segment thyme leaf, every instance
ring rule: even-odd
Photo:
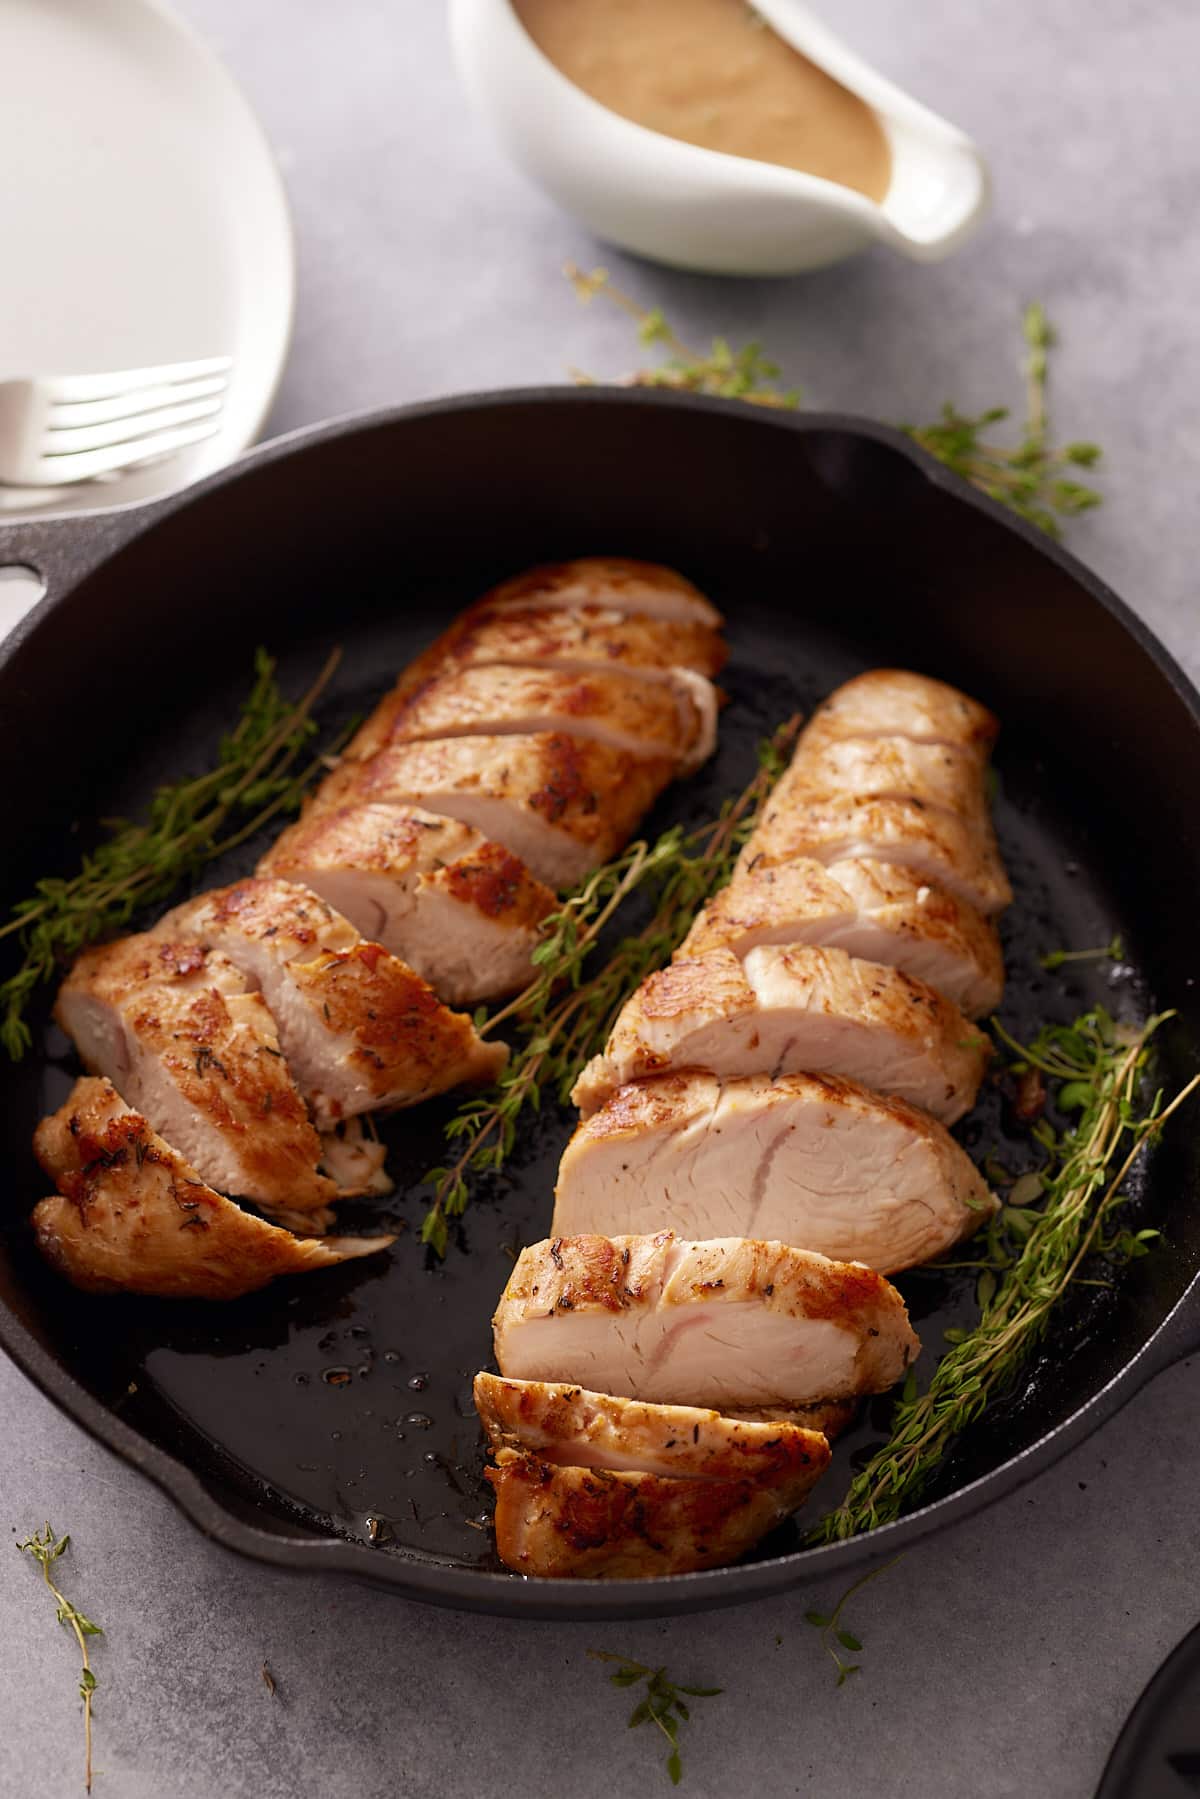
[[[862,1653],[863,1644],[859,1637],[843,1625],[842,1616],[848,1602],[866,1586],[886,1573],[902,1558],[896,1557],[858,1578],[844,1591],[830,1614],[824,1614],[816,1610],[807,1610],[803,1620],[821,1633],[822,1641],[837,1670],[837,1686],[841,1687],[855,1674],[861,1670],[861,1663],[847,1661],[841,1652],[845,1650],[853,1654]]]
[[[1075,1114],[1075,1122],[1059,1133],[1045,1116],[1030,1131],[1047,1156],[1037,1174],[1042,1191],[1016,1187],[986,1231],[984,1256],[974,1263],[941,1263],[936,1266],[980,1269],[980,1319],[973,1328],[945,1332],[949,1347],[920,1395],[912,1374],[893,1412],[891,1438],[853,1479],[843,1502],[809,1533],[813,1543],[841,1540],[892,1521],[922,1492],[960,1434],[1009,1386],[1045,1332],[1053,1311],[1073,1284],[1096,1284],[1085,1270],[1094,1257],[1116,1262],[1145,1254],[1156,1233],[1123,1229],[1113,1217],[1124,1200],[1124,1183],[1143,1149],[1200,1086],[1196,1075],[1166,1104],[1159,1089],[1141,1101],[1153,1036],[1173,1013],[1161,1014],[1130,1031],[1097,1006],[1067,1026],[1045,1025],[1030,1045],[1021,1045],[993,1020],[994,1028],[1013,1056],[1012,1072],[1036,1069],[1056,1084],[1058,1106]]]
[[[742,793],[723,807],[719,816],[690,834],[673,827],[651,844],[641,840],[592,874],[544,923],[542,938],[533,953],[534,978],[518,996],[482,1023],[481,1035],[510,1023],[519,1039],[497,1084],[484,1095],[465,1100],[445,1126],[447,1162],[425,1174],[434,1196],[422,1224],[420,1242],[441,1258],[446,1252],[450,1222],[469,1205],[471,1176],[500,1171],[513,1150],[518,1119],[528,1110],[537,1110],[546,1091],[565,1103],[585,1063],[603,1047],[622,1005],[648,972],[667,961],[689,929],[700,903],[726,882],[795,741],[800,721],[793,717],[761,748],[758,772]],[[655,908],[649,922],[620,941],[595,974],[585,968],[601,934],[634,891],[649,887]]]
[[[139,909],[167,899],[185,877],[247,840],[276,815],[296,810],[305,790],[348,736],[350,727],[322,752],[298,764],[301,752],[317,733],[311,714],[342,654],[335,648],[307,692],[298,701],[287,701],[278,690],[275,661],[261,647],[254,656],[254,681],[236,726],[220,743],[214,766],[206,773],[159,787],[144,822],[112,821],[109,836],[83,858],[74,876],[44,878],[0,928],[0,940],[14,936],[20,951],[17,967],[0,985],[0,1043],[13,1060],[20,1060],[33,1041],[25,1015],[35,990],[55,977],[63,961],[89,944],[123,929]]]
[[[588,1655],[600,1661],[617,1664],[616,1671],[607,1677],[615,1687],[626,1689],[645,1683],[645,1693],[636,1703],[628,1720],[628,1728],[634,1728],[645,1723],[654,1723],[662,1733],[669,1747],[666,1763],[668,1775],[673,1785],[678,1785],[682,1777],[682,1765],[678,1732],[680,1723],[690,1723],[690,1709],[682,1696],[703,1698],[721,1695],[722,1688],[677,1684],[668,1678],[665,1667],[653,1668],[640,1664],[628,1657],[610,1652],[589,1650]]]
[[[1050,443],[1047,392],[1049,353],[1057,339],[1042,306],[1034,301],[1023,314],[1025,415],[1016,444],[996,443],[990,429],[1010,417],[1010,408],[997,405],[972,416],[947,403],[937,419],[923,426],[899,425],[912,440],[972,485],[1057,538],[1061,521],[1101,504],[1101,494],[1076,478],[1075,470],[1092,468],[1101,458],[1101,449],[1091,442],[1073,442],[1056,447]],[[622,384],[661,387],[739,399],[770,407],[796,409],[801,403],[800,390],[780,388],[778,368],[753,341],[737,351],[717,336],[706,353],[687,346],[668,325],[660,309],[646,309],[611,283],[603,267],[586,273],[570,262],[563,270],[583,302],[602,295],[636,320],[640,342],[663,347],[666,360],[626,377]],[[595,378],[574,370],[573,379],[590,386]]]
[[[85,1738],[85,1791],[91,1793],[93,1776],[92,1753],[92,1709],[97,1680],[91,1667],[87,1639],[102,1634],[102,1627],[89,1618],[67,1599],[51,1576],[50,1566],[63,1555],[70,1543],[69,1533],[58,1538],[47,1521],[42,1530],[16,1544],[18,1551],[29,1553],[41,1568],[45,1584],[57,1603],[57,1621],[71,1629],[79,1648],[82,1662],[78,1693],[83,1701]]]

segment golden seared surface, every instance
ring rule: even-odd
[[[960,690],[927,676],[901,669],[874,668],[842,685],[817,708],[805,735],[807,740],[901,735],[917,743],[944,744],[971,751],[985,761],[998,736],[999,724],[992,712]]]
[[[722,1566],[738,1559],[803,1503],[828,1460],[828,1446],[818,1437],[825,1455],[797,1453],[788,1471],[755,1480],[669,1479],[651,1473],[621,1472],[558,1465],[529,1452],[504,1447],[486,1475],[496,1494],[495,1523],[497,1553],[508,1567],[518,1573],[546,1578],[646,1578]]]
[[[450,1004],[472,1004],[509,993],[527,983],[542,920],[558,907],[555,893],[534,878],[519,858],[462,822],[413,808],[376,804],[311,810],[286,832],[259,865],[259,875],[278,875],[308,887],[347,918],[358,930],[404,960]]]
[[[670,757],[681,767],[692,767],[715,747],[715,692],[704,679],[688,670],[672,679],[649,681],[616,671],[570,672],[556,669],[482,666],[450,667],[418,687],[394,696],[372,737],[359,736],[358,753],[366,746],[466,736],[529,734],[561,731],[638,755]]]
[[[673,758],[641,756],[561,733],[465,737],[387,747],[364,763],[345,762],[324,783],[315,802],[320,806],[373,803],[413,806],[462,820],[521,859],[537,879],[554,888],[571,887],[625,844],[644,814],[678,772]]]
[[[603,1053],[587,1066],[571,1095],[586,1116],[623,1083],[689,1066],[729,1078],[762,1072],[840,1074],[923,1107],[945,1123],[955,1122],[973,1104],[990,1055],[990,1041],[932,988],[897,969],[860,960],[840,950],[787,944],[756,947],[741,961],[729,950],[714,950],[699,958],[683,958],[647,977],[622,1010]]]
[[[337,1196],[334,1182],[317,1172],[323,1150],[281,1049],[274,1020],[263,999],[228,958],[193,943],[143,933],[83,953],[60,988],[55,1018],[75,1041],[86,1067],[108,1077],[153,1126],[174,1140],[214,1188],[252,1198],[268,1208],[321,1209]]]
[[[34,1138],[35,1155],[59,1191],[35,1206],[32,1222],[40,1251],[62,1274],[83,1290],[208,1299],[232,1299],[260,1288],[279,1275],[308,1271],[385,1249],[394,1238],[299,1238],[244,1212],[210,1188],[184,1159],[121,1101],[111,1083],[97,1077],[79,1080],[65,1106],[40,1124]]]
[[[571,1382],[593,1390],[660,1402],[739,1410],[798,1405],[886,1389],[898,1379],[920,1348],[896,1289],[873,1271],[772,1242],[731,1238],[692,1242],[661,1230],[653,1235],[601,1236],[592,1233],[552,1238],[523,1250],[493,1318],[496,1359],[505,1378]]]
[[[704,1238],[766,1238],[889,1273],[930,1259],[976,1231],[994,1212],[996,1203],[965,1151],[926,1112],[845,1079],[798,1074],[720,1079],[700,1070],[687,1070],[624,1084],[577,1129],[561,1159],[552,1229],[556,1235],[588,1230],[614,1236],[663,1227]]]
[[[827,1461],[827,1446],[821,1434],[791,1422],[733,1419],[706,1408],[655,1404],[588,1390],[567,1383],[516,1381],[481,1371],[474,1379],[474,1401],[493,1454],[505,1447],[526,1449],[549,1461],[573,1466],[652,1473],[671,1478],[712,1479],[770,1479],[813,1460]]]
[[[915,742],[903,736],[823,739],[817,727],[803,735],[792,762],[771,795],[774,805],[799,807],[829,798],[900,799],[955,813],[966,823],[986,833],[990,827],[980,761],[977,752],[954,745]]]
[[[590,557],[538,566],[509,579],[490,591],[481,604],[495,611],[553,607],[580,608],[600,605],[619,611],[675,621],[696,622],[716,629],[724,623],[723,617],[688,579],[668,567],[624,557]]]
[[[485,599],[467,613],[450,649],[454,662],[463,665],[496,663],[625,669],[631,671],[664,673],[681,666],[713,679],[724,666],[729,654],[717,627],[698,618],[666,619],[622,611],[608,604],[582,605],[570,610],[534,606],[518,611],[494,610]]]
[[[365,1111],[409,1106],[463,1082],[493,1078],[507,1058],[504,1045],[483,1043],[469,1016],[451,1011],[413,970],[377,943],[363,938],[344,918],[307,889],[279,879],[252,878],[203,895],[170,912],[158,928],[165,934],[186,936],[225,953],[259,986],[278,1023],[280,1044],[321,1129]]]
[[[675,958],[697,957],[724,948],[743,958],[754,948],[774,944],[805,944],[840,949],[861,959],[898,967],[933,987],[972,1018],[989,1014],[999,1005],[1003,990],[1003,956],[995,927],[965,901],[931,885],[913,870],[868,859],[824,864],[803,856],[793,861],[743,868],[701,911]]]
[[[983,831],[948,811],[926,807],[914,800],[882,800],[831,796],[793,807],[772,801],[739,859],[739,868],[749,869],[809,857],[826,864],[865,858],[907,868],[931,885],[942,888],[989,917],[1011,904],[1012,891],[990,829]]]

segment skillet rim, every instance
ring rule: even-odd
[[[0,1300],[0,1345],[39,1389],[88,1434],[156,1484],[207,1537],[248,1558],[298,1572],[328,1572],[351,1576],[412,1599],[459,1609],[532,1619],[649,1617],[737,1604],[786,1590],[804,1580],[880,1559],[1003,1497],[1046,1468],[1116,1412],[1146,1381],[1200,1344],[1200,1278],[1198,1272],[1170,1312],[1121,1370],[1082,1406],[1008,1461],[899,1520],[866,1535],[753,1563],[638,1581],[531,1580],[526,1577],[395,1557],[348,1539],[297,1537],[257,1528],[232,1514],[189,1468],[139,1433],[80,1385]],[[0,682],[25,643],[78,582],[133,541],[200,498],[299,451],[350,435],[459,412],[547,405],[649,407],[728,416],[729,400],[668,390],[556,386],[489,390],[350,414],[283,434],[192,485],[149,502],[0,524],[0,561],[29,561],[47,580],[47,591],[0,646]],[[1038,528],[981,494],[896,429],[850,413],[744,409],[742,424],[806,434],[823,432],[872,442],[898,455],[957,505],[989,518],[1060,569],[1117,623],[1170,684],[1200,732],[1200,692],[1155,634],[1103,580]]]

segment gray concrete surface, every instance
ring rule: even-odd
[[[912,1552],[853,1607],[864,1642],[863,1673],[840,1691],[803,1610],[837,1596],[819,1588],[734,1613],[608,1628],[516,1624],[434,1612],[349,1586],[299,1581],[237,1561],[200,1539],[162,1497],[93,1445],[7,1365],[0,1366],[0,1526],[15,1539],[47,1516],[76,1539],[62,1572],[70,1592],[107,1627],[97,1646],[96,1791],[103,1799],[490,1799],[510,1791],[587,1798],[668,1790],[657,1742],[624,1728],[626,1705],[585,1651],[613,1647],[726,1691],[700,1708],[685,1747],[685,1790],[697,1799],[736,1793],[938,1799],[1081,1799],[1092,1791],[1121,1718],[1160,1659],[1200,1614],[1196,1365],[1174,1369],[1059,1468],[999,1508]],[[1141,611],[1195,674],[1200,668],[1193,576],[1200,350],[1195,330],[1200,251],[1195,230],[1197,9],[1184,0],[976,0],[969,7],[842,0],[842,29],[898,81],[972,130],[994,159],[997,210],[978,241],[945,267],[921,270],[879,253],[801,282],[743,284],[666,274],[600,250],[502,163],[463,105],[449,67],[438,0],[187,0],[184,9],[239,75],[279,149],[295,209],[302,267],[296,341],[271,428],[453,389],[555,379],[569,363],[617,373],[637,359],[624,321],[597,308],[579,309],[557,273],[564,258],[607,262],[636,293],[664,306],[683,335],[761,336],[814,403],[913,420],[952,396],[966,407],[1017,397],[1018,312],[1026,297],[1041,297],[1063,333],[1053,403],[1062,431],[1104,443],[1106,507],[1071,530],[1070,542]],[[81,1790],[82,1742],[73,1652],[30,1565],[10,1551],[0,1558],[0,1797],[55,1799]],[[273,1699],[259,1676],[265,1658],[279,1683]]]

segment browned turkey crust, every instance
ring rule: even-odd
[[[991,1052],[988,1039],[935,990],[896,969],[862,961],[835,949],[786,945],[755,948],[743,962],[727,950],[714,950],[696,959],[680,959],[647,977],[623,1007],[602,1054],[588,1063],[571,1096],[586,1117],[626,1082],[686,1068],[701,1068],[723,1077],[790,1073],[840,1074],[925,1108],[944,1123],[953,1123],[973,1105]]]
[[[194,1169],[121,1100],[109,1081],[93,1077],[79,1080],[65,1105],[41,1123],[34,1137],[34,1154],[59,1191],[35,1206],[32,1221],[38,1247],[49,1262],[75,1286],[97,1293],[125,1292],[175,1298],[232,1299],[259,1289],[278,1276],[321,1268],[387,1249],[394,1238],[296,1237],[245,1212],[207,1186]]]
[[[799,1454],[786,1473],[754,1480],[674,1479],[647,1473],[625,1473],[558,1465],[525,1451],[503,1448],[486,1475],[496,1494],[495,1524],[497,1553],[514,1572],[546,1578],[650,1578],[725,1565],[738,1559],[802,1504],[826,1464],[829,1449],[820,1438],[825,1454]]]
[[[1003,991],[1003,957],[995,927],[965,901],[929,884],[912,870],[867,859],[825,865],[809,858],[744,869],[702,909],[675,959],[700,956],[714,949],[729,949],[743,959],[753,949],[767,945],[805,944],[838,949],[864,960],[897,967],[939,991],[969,1017],[987,1016],[999,1006]]]
[[[143,933],[83,952],[59,991],[55,1019],[75,1041],[86,1068],[107,1077],[153,1127],[175,1138],[209,1184],[272,1208],[293,1211],[324,1208],[338,1195],[334,1182],[318,1171],[323,1149],[281,1050],[275,1022],[262,997],[225,956],[208,953],[196,943]]]
[[[308,890],[282,880],[253,878],[201,895],[168,913],[156,928],[162,935],[190,939],[223,952],[260,986],[278,1024],[280,1045],[321,1129],[366,1111],[411,1106],[461,1083],[492,1078],[507,1059],[504,1046],[483,1043],[469,1016],[448,1010],[427,983],[378,944],[362,938],[345,919]]]
[[[777,1243],[727,1239],[691,1243],[665,1230],[652,1235],[616,1237],[585,1235],[550,1239],[523,1249],[493,1318],[496,1361],[505,1378],[572,1382],[589,1389],[663,1403],[705,1406],[722,1412],[797,1405],[885,1390],[901,1377],[920,1347],[899,1295],[884,1278],[860,1265],[841,1263]]]

